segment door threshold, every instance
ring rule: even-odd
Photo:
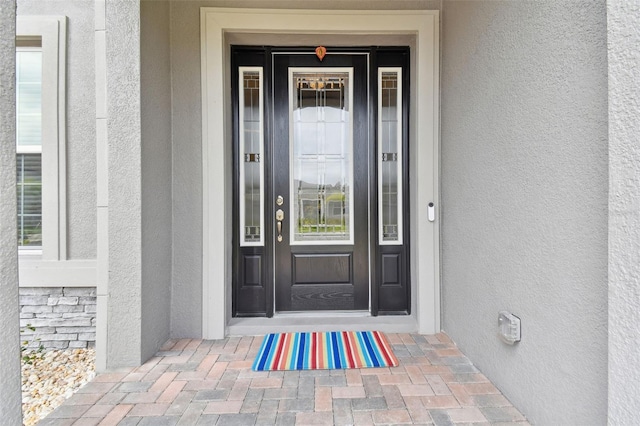
[[[340,331],[370,331],[374,330],[392,333],[416,333],[418,329],[416,318],[412,315],[394,316],[370,316],[369,313],[350,316],[340,312],[330,312],[321,316],[305,314],[298,315],[286,314],[277,315],[272,318],[232,318],[226,328],[226,336],[252,336],[283,332]]]
[[[324,318],[329,317],[371,317],[370,312],[368,311],[285,311],[281,312],[274,312],[274,318],[285,317],[305,318],[306,317]]]

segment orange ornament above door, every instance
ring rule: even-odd
[[[318,46],[315,50],[316,55],[321,62],[325,56],[327,51],[326,47],[322,46]]]

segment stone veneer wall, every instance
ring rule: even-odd
[[[41,344],[47,349],[88,348],[95,346],[96,332],[96,287],[79,288],[75,287],[57,287],[35,288],[23,287],[19,289],[21,341],[27,341],[30,348],[36,348]],[[29,326],[36,329],[32,331]]]

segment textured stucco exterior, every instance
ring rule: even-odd
[[[607,352],[607,82],[606,14],[604,2],[574,1],[497,2],[493,1],[445,1],[443,16],[442,113],[442,256],[443,328],[472,360],[534,424],[606,424]],[[509,310],[522,320],[522,342],[510,347],[497,338],[497,318],[500,310]]]
[[[66,195],[67,211],[67,258],[72,259],[96,259],[96,154],[95,95],[94,28],[94,2],[69,0],[59,1],[19,0],[17,12],[19,16],[37,15],[66,16],[68,20],[66,52],[66,157],[67,191]]]
[[[170,328],[171,271],[172,257],[172,240],[171,141],[171,103],[169,37],[169,1],[141,2],[141,78],[142,170],[142,349],[142,358],[146,359],[154,355],[158,348],[169,338]]]
[[[140,5],[138,1],[111,0],[106,3],[106,53],[107,87],[108,181],[108,289],[106,354],[107,368],[138,365],[145,360],[141,356],[142,341],[142,285],[141,176],[141,126],[140,71]]]
[[[640,11],[636,1],[496,1],[490,0],[376,1],[269,1],[251,0],[172,1],[106,0],[106,21],[98,24],[93,10],[105,2],[19,0],[18,13],[68,16],[67,63],[67,156],[68,252],[71,259],[95,259],[97,239],[107,246],[98,250],[100,267],[98,283],[103,337],[98,337],[100,370],[136,365],[150,357],[167,338],[202,337],[202,235],[203,229],[200,7],[379,9],[441,9],[441,193],[442,325],[460,348],[534,424],[634,424],[640,411],[640,238],[640,54]],[[0,300],[16,309],[0,309],[0,321],[17,325],[0,329],[0,418],[19,416],[18,301],[15,237],[15,170],[13,97],[14,63],[6,59],[0,66],[0,197]],[[523,340],[512,347],[497,339],[497,314],[507,309],[522,319]],[[3,58],[14,57],[12,0],[0,0],[0,53]],[[106,63],[106,112],[97,106],[96,64]],[[106,51],[94,61],[99,30],[106,34]],[[107,124],[101,135],[95,130],[100,119]],[[227,194],[220,208],[230,208],[231,194]],[[107,148],[97,153],[101,136]],[[99,201],[100,187],[105,188],[105,200]]]
[[[202,306],[197,301],[202,300],[202,164],[200,57],[199,7],[197,2],[171,3],[171,76],[172,98],[172,144],[173,240],[173,257],[171,311],[171,335],[189,337],[202,336]]]
[[[609,115],[609,360],[609,425],[637,424],[640,411],[640,302],[640,31],[640,6],[636,0],[624,1],[608,1],[607,14],[608,27]]]
[[[171,206],[171,101],[169,55],[169,4],[165,2],[141,3],[137,1],[115,0],[106,2],[105,25],[106,42],[107,154],[108,171],[98,179],[108,187],[106,230],[108,243],[108,277],[106,285],[106,312],[105,349],[97,349],[102,358],[99,368],[108,370],[122,366],[138,365],[152,356],[169,337],[170,325],[169,321],[171,286],[171,231],[172,227]],[[104,286],[100,285],[99,294],[100,299]]]
[[[0,299],[3,303],[0,309],[0,320],[4,326],[0,328],[0,387],[2,394],[0,401],[0,417],[6,425],[20,425],[22,420],[21,403],[20,353],[18,291],[18,277],[16,204],[15,199],[16,190],[15,117],[15,40],[16,20],[15,1],[9,0],[0,3],[0,55],[3,59],[0,63],[0,130],[0,193]]]

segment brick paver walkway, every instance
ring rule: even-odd
[[[445,334],[427,335],[386,334],[401,364],[397,367],[342,370],[324,370],[273,372],[253,372],[251,365],[262,341],[261,337],[236,337],[212,341],[186,339],[168,342],[157,355],[142,366],[124,372],[99,375],[43,420],[38,425],[280,425],[333,425],[426,424],[447,425],[456,423],[529,425],[525,419],[469,361]]]

